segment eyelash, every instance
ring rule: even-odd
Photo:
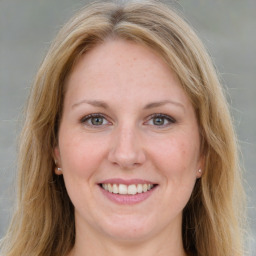
[[[168,115],[160,113],[156,113],[151,115],[147,118],[147,120],[144,124],[150,123],[148,122],[155,119],[153,118],[160,118],[164,119],[164,123],[167,120],[168,123],[166,124],[162,124],[158,125],[152,124],[152,125],[157,127],[160,128],[167,127],[171,125],[172,124],[176,123],[176,120],[172,117]],[[104,114],[98,113],[95,113],[87,115],[83,117],[82,117],[80,121],[82,124],[86,124],[89,120],[92,120],[92,118],[102,118],[104,123],[104,119],[105,120],[109,123],[110,123]],[[96,127],[101,127],[109,124],[102,124],[96,125],[91,123],[86,125]]]
[[[81,123],[86,124],[90,119],[95,118],[101,118],[105,120],[107,120],[107,119],[104,114],[98,113],[93,113],[95,114],[90,114],[83,117],[80,121]],[[99,127],[103,125],[95,125],[91,123],[92,124],[89,124],[87,125],[95,127],[99,126]],[[105,125],[107,124],[102,124]]]
[[[147,123],[155,118],[160,118],[164,119],[165,122],[167,120],[168,123],[166,124],[156,125],[152,124],[155,126],[159,128],[167,127],[171,125],[172,124],[176,123],[176,120],[172,117],[168,115],[160,113],[155,113],[157,114],[153,114],[149,116],[146,122]]]

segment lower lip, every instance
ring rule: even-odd
[[[133,195],[123,195],[112,193],[111,193],[100,187],[101,190],[104,196],[105,196],[110,200],[118,204],[120,204],[127,205],[140,203],[144,201],[151,196],[154,191],[156,187],[154,187],[150,190],[146,192],[140,193]]]

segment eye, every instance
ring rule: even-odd
[[[81,119],[81,123],[82,123],[88,126],[102,126],[110,124],[110,122],[106,119],[104,115],[100,114],[91,114],[86,116]]]
[[[176,120],[172,117],[168,115],[164,114],[154,114],[150,116],[147,122],[147,124],[154,126],[162,127],[166,127],[176,122]]]

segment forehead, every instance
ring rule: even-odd
[[[126,69],[127,73],[131,68],[135,67],[137,69],[141,67],[142,68],[141,72],[144,73],[150,71],[154,71],[164,70],[167,72],[172,72],[171,70],[156,51],[144,45],[139,44],[131,41],[120,39],[110,39],[105,42],[97,45],[92,49],[84,54],[79,60],[75,66],[71,75],[72,77],[82,69],[86,70],[88,73],[93,72],[91,73],[112,74],[114,71],[117,76],[117,72],[121,69]]]
[[[67,83],[67,93],[70,98],[82,97],[82,95],[97,98],[101,92],[101,97],[113,97],[116,92],[120,98],[135,97],[137,94],[144,95],[142,101],[154,96],[158,101],[157,97],[164,98],[167,94],[187,103],[188,99],[180,85],[177,77],[163,59],[153,50],[148,47],[132,42],[119,39],[105,42],[95,47],[90,51],[82,56],[74,68],[69,77]]]

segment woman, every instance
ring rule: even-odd
[[[2,247],[3,255],[65,255],[69,256],[86,255],[182,255],[212,256],[243,255],[241,229],[243,192],[240,180],[235,137],[227,105],[214,69],[208,56],[197,36],[180,17],[164,5],[154,1],[140,2],[135,1],[123,4],[109,3],[97,3],[86,7],[79,13],[62,29],[53,43],[38,73],[28,102],[25,122],[20,142],[19,177],[19,193],[17,209]]]

